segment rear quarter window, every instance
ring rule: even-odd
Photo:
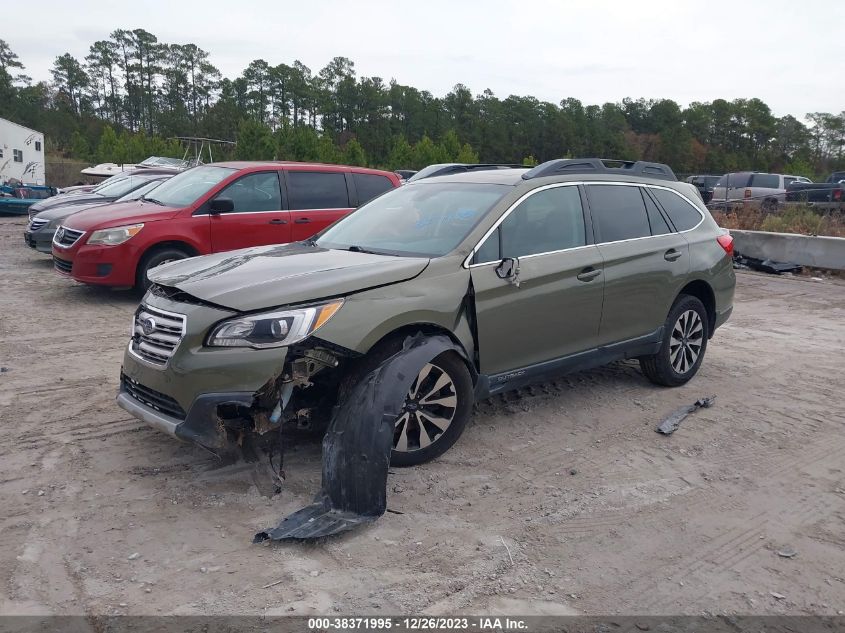
[[[592,220],[598,232],[599,241],[604,243],[650,236],[651,231],[646,209],[639,187],[623,185],[587,185]]]
[[[651,191],[678,231],[684,231],[693,228],[701,222],[702,216],[699,210],[679,195],[671,191],[663,189],[651,189]]]
[[[353,173],[352,177],[357,191],[358,199],[358,204],[362,205],[372,199],[390,189],[393,188],[393,183],[385,176],[370,174]]]
[[[776,189],[780,188],[780,177],[776,174],[753,174],[749,186],[754,187]]]

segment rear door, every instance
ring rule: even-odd
[[[577,186],[555,185],[533,191],[521,200],[479,247],[470,268],[475,297],[481,373],[496,375],[590,349],[596,344],[602,307],[602,260],[585,219],[581,196]],[[495,271],[503,258],[518,258],[518,286],[512,279],[500,279]]]
[[[291,241],[298,241],[306,239],[322,230],[352,210],[347,182],[347,174],[339,171],[309,171],[287,170],[285,174],[288,202],[292,222],[291,229]]]
[[[604,299],[598,343],[604,345],[625,341],[653,333],[663,324],[673,301],[684,282],[690,266],[688,245],[683,236],[673,230],[645,187],[632,184],[586,184],[587,197],[598,249],[604,261]]]
[[[230,198],[234,205],[233,212],[210,214],[211,240],[213,253],[253,246],[285,243],[291,241],[290,213],[284,210],[279,177],[279,171],[266,171],[246,174],[233,182],[218,193],[215,198]]]

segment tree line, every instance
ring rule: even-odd
[[[235,148],[220,156],[225,158],[303,160],[414,169],[436,162],[494,162],[531,164],[552,158],[594,156],[662,161],[679,173],[720,173],[746,169],[816,176],[845,167],[845,113],[808,112],[803,121],[791,115],[776,118],[767,104],[756,98],[691,103],[686,108],[669,99],[624,99],[617,103],[587,105],[570,96],[555,104],[527,96],[498,97],[488,89],[477,95],[460,83],[443,97],[381,77],[358,76],[353,60],[337,56],[316,73],[299,61],[272,65],[263,59],[252,61],[236,79],[225,78],[210,60],[210,54],[194,44],[168,44],[144,29],[119,29],[92,45],[82,61],[67,53],[56,57],[49,81],[35,82],[23,73],[24,65],[7,43],[0,39],[0,116],[45,132],[49,151],[86,160],[133,163],[151,155],[179,155],[179,146],[170,137],[192,135],[238,141]]]

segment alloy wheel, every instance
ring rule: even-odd
[[[428,363],[423,367],[410,388],[401,412],[395,423],[393,450],[399,452],[410,452],[424,449],[434,443],[447,431],[456,414],[458,402],[455,384],[447,372],[433,363]]]
[[[693,367],[700,356],[704,339],[704,330],[701,317],[696,310],[687,310],[680,315],[674,325],[669,346],[669,357],[672,368],[679,374],[685,374]]]

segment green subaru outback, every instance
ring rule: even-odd
[[[579,159],[551,161],[530,169],[481,169],[422,179],[381,195],[308,241],[221,253],[165,264],[148,273],[153,284],[137,310],[122,370],[118,405],[155,427],[213,450],[239,446],[281,429],[325,426],[343,409],[357,385],[389,363],[392,375],[379,374],[375,386],[405,379],[391,417],[393,465],[415,465],[440,455],[457,441],[470,417],[473,401],[557,374],[636,357],[646,378],[659,385],[680,386],[697,374],[712,334],[731,314],[735,286],[731,237],[717,226],[692,185],[678,181],[668,166],[652,163]]]

